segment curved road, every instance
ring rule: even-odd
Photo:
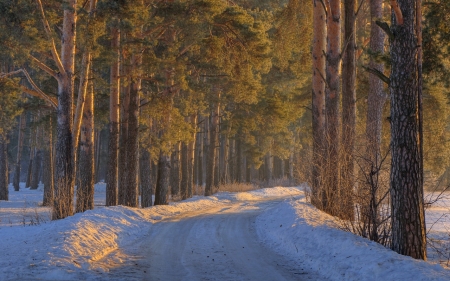
[[[215,208],[199,212],[191,212],[157,223],[151,227],[146,238],[120,251],[115,252],[98,263],[108,268],[108,280],[114,279],[119,280],[222,280],[277,280],[324,280],[317,274],[306,270],[300,261],[291,260],[271,250],[259,242],[254,225],[257,215],[280,202],[280,200],[250,203],[234,203],[226,208]]]

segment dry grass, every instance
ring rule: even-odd
[[[245,192],[254,190],[259,189],[259,186],[256,185],[251,183],[243,183],[233,182],[235,183],[222,184],[219,186],[217,191],[232,192]]]

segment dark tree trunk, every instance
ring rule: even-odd
[[[242,155],[242,146],[241,141],[240,139],[236,139],[236,147],[235,156],[236,160],[235,161],[235,175],[236,179],[234,180],[239,183],[240,183],[243,181],[242,172],[242,160],[243,162]]]
[[[182,146],[181,142],[178,142],[175,146],[171,156],[171,169],[170,182],[172,199],[175,196],[179,195],[180,191],[180,186],[182,183],[180,182],[181,178],[180,175],[182,171],[180,169],[182,164],[184,164],[185,163],[180,163],[181,150],[181,146]]]
[[[83,212],[87,210],[92,210],[94,207],[94,97],[93,88],[91,84],[91,88],[86,95],[86,102],[82,119],[80,140],[79,169],[80,176],[77,187],[77,191],[76,212]]]
[[[39,148],[37,151],[33,161],[32,175],[30,185],[30,189],[33,190],[37,189],[39,184],[39,177],[42,164],[42,159],[41,154],[42,156],[42,152]]]
[[[4,200],[8,201],[9,200],[8,179],[8,163],[7,146],[7,142],[5,138],[6,137],[0,136],[0,200]]]
[[[392,15],[392,31],[394,35],[390,45],[392,66],[390,80],[391,108],[391,176],[390,181],[391,197],[392,249],[400,254],[410,256],[417,259],[426,259],[426,240],[422,177],[421,170],[421,159],[419,139],[419,128],[417,86],[417,42],[415,26],[415,0],[398,0],[398,4],[402,8],[403,24],[399,24],[400,19]]]
[[[138,181],[139,147],[139,108],[140,100],[139,95],[141,84],[140,79],[136,79],[131,87],[130,96],[128,128],[128,138],[126,148],[127,150],[126,155],[127,167],[126,171],[127,175],[125,176],[126,180],[126,184],[124,187],[124,200],[123,205],[133,207],[138,207]],[[136,57],[133,61],[136,70],[140,64],[140,59]]]
[[[188,195],[189,173],[189,163],[188,146],[187,144],[183,143],[181,147],[181,180],[180,191],[181,199],[184,200],[190,197]]]
[[[140,165],[141,190],[141,204],[142,208],[151,207],[152,205],[152,193],[153,195],[152,188],[153,184],[152,179],[152,173],[151,169],[152,165],[151,161],[150,152],[146,149],[141,148],[140,158],[141,156]]]
[[[43,206],[52,206],[54,197],[54,173],[53,150],[53,133],[52,118],[50,118],[49,129],[47,133],[47,146],[43,153],[43,181],[44,185],[43,202]]]
[[[159,157],[158,166],[158,172],[156,188],[155,193],[155,205],[168,205],[168,200],[170,171],[171,167],[170,166],[170,156],[166,155],[161,152]]]
[[[353,197],[353,189],[355,185],[354,164],[355,131],[356,127],[356,93],[355,89],[356,75],[356,58],[355,53],[356,49],[355,32],[355,22],[356,18],[355,11],[355,0],[345,0],[344,7],[345,20],[344,23],[344,48],[342,71],[342,150],[342,155],[340,193],[341,202],[339,205],[341,208],[340,214],[341,218],[352,220],[354,218]]]
[[[128,123],[129,115],[130,93],[130,85],[126,85],[124,88],[125,92],[125,96],[122,102],[122,107],[120,135],[119,157],[118,170],[118,205],[124,205],[125,201],[126,185],[127,181],[126,176],[128,175],[127,168],[127,157],[128,135]]]
[[[27,175],[25,185],[26,188],[29,188],[31,185],[32,177],[32,173],[33,161],[35,153],[34,153],[35,151],[34,146],[30,146],[29,161],[29,163],[27,169]]]
[[[23,146],[24,132],[24,131],[26,124],[26,115],[24,112],[20,117],[20,121],[18,133],[17,155],[15,166],[15,171],[13,181],[14,190],[19,192],[20,186],[21,163],[21,162]]]
[[[120,110],[119,91],[120,87],[119,70],[119,60],[120,54],[119,50],[120,38],[120,30],[114,27],[111,31],[111,47],[115,54],[114,61],[111,66],[110,75],[111,86],[110,87],[110,117],[109,130],[108,153],[107,175],[106,184],[107,182],[106,191],[106,206],[115,206],[118,202],[118,170],[119,148],[119,134]]]
[[[217,134],[219,122],[219,111],[220,105],[218,102],[214,107],[214,108],[211,112],[210,137],[209,149],[208,153],[207,162],[206,185],[205,186],[205,196],[211,196],[214,192],[214,187],[216,187],[214,177],[215,179],[216,167],[217,163],[216,162]]]

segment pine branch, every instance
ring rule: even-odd
[[[399,25],[403,25],[403,17],[402,12],[398,4],[397,0],[390,0],[390,4],[393,10],[396,17],[397,23]]]
[[[54,98],[52,98],[45,94],[34,82],[31,78],[29,74],[26,70],[22,68],[21,71],[26,77],[28,81],[31,85],[34,90],[38,95],[38,97],[42,98],[48,102],[56,109],[58,104],[57,100]],[[27,93],[32,94],[31,91],[27,91],[22,88],[23,91]]]
[[[46,72],[50,75],[54,77],[56,79],[58,79],[57,73],[44,63],[42,62],[38,59],[37,58],[30,54],[31,59],[35,62],[40,69]]]
[[[60,73],[65,74],[65,70],[58,53],[56,49],[55,40],[54,42],[49,24],[46,18],[41,0],[36,0],[42,17],[42,20],[47,37],[51,44],[51,51],[53,59],[55,62],[58,68]]]
[[[376,76],[381,80],[387,84],[389,87],[390,83],[390,78],[385,75],[380,71],[376,69],[364,66],[362,66],[366,71]]]
[[[388,36],[390,40],[392,40],[394,39],[394,35],[390,29],[389,25],[385,22],[383,22],[378,20],[374,22],[378,25]]]

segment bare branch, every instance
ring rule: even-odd
[[[37,64],[40,69],[46,72],[50,75],[54,77],[56,79],[58,79],[57,73],[44,63],[42,62],[38,59],[32,55],[30,54],[29,56],[31,57],[33,61]]]
[[[56,49],[56,45],[54,39],[53,39],[51,30],[48,22],[46,18],[41,0],[36,0],[42,17],[42,20],[47,37],[51,44],[51,51],[53,59],[55,62],[58,68],[60,73],[65,74],[65,70],[58,53]]]
[[[56,99],[48,96],[37,86],[31,78],[27,71],[24,69],[20,69],[19,71],[23,73],[26,77],[28,81],[31,85],[34,90],[34,91],[29,89],[25,87],[22,87],[22,91],[31,95],[33,95],[41,98],[45,100],[49,103],[56,109],[58,103]]]
[[[363,70],[364,69],[368,72],[376,76],[384,82],[389,86],[390,84],[390,78],[385,75],[380,71],[376,69],[363,66]]]
[[[403,17],[402,12],[398,4],[397,0],[390,0],[390,4],[393,10],[396,17],[397,23],[399,25],[403,25]]]

